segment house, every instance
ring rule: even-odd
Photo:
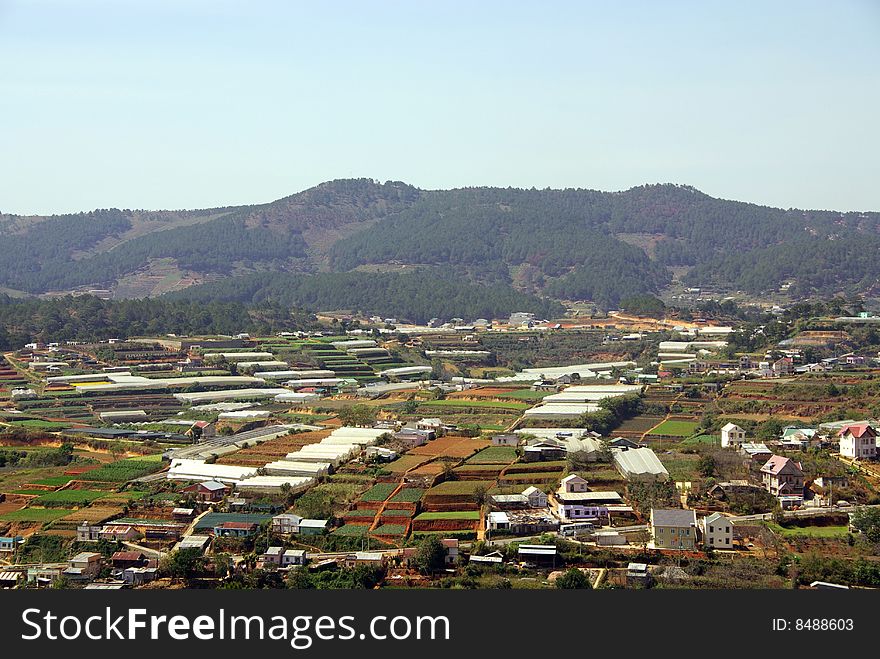
[[[607,444],[609,448],[632,449],[642,448],[644,445],[629,439],[622,437],[617,437],[608,441]]]
[[[878,454],[877,449],[877,432],[873,426],[867,423],[859,423],[845,426],[838,431],[840,446],[839,451],[842,456],[860,460],[876,458]]]
[[[111,556],[111,563],[113,568],[124,570],[131,567],[143,567],[147,562],[146,558],[143,553],[136,551],[116,551]]]
[[[697,522],[695,510],[669,509],[651,509],[650,525],[653,547],[659,549],[682,550],[694,550],[696,543]]]
[[[299,524],[299,534],[303,536],[316,535],[323,535],[327,530],[328,524],[328,520],[308,519],[302,519]]]
[[[733,526],[731,520],[726,516],[717,512],[705,517],[700,520],[700,528],[702,535],[702,542],[705,547],[724,549],[731,549],[733,546]]]
[[[264,567],[287,568],[304,565],[306,561],[306,551],[301,549],[285,549],[280,546],[270,546],[260,558],[260,564]]]
[[[382,552],[374,552],[360,551],[346,556],[345,563],[345,567],[352,568],[362,565],[367,565],[375,567],[382,567],[385,563],[385,554]]]
[[[510,519],[507,512],[499,511],[490,511],[486,517],[486,531],[508,531],[510,528]]]
[[[182,489],[182,493],[192,493],[199,502],[213,502],[222,501],[231,488],[217,481],[211,480],[193,484]]]
[[[290,513],[284,513],[273,517],[271,523],[271,529],[273,533],[286,535],[299,533],[300,524],[303,518],[297,515]]]
[[[794,372],[794,363],[792,357],[782,357],[772,364],[771,368],[773,375],[780,377],[792,375]]]
[[[754,461],[766,461],[772,454],[769,448],[763,443],[752,443],[746,442],[740,445],[739,451],[745,455],[750,459]]]
[[[457,564],[459,557],[459,541],[457,538],[441,539],[442,545],[445,551],[445,563],[448,565],[453,565]]]
[[[582,503],[560,504],[557,510],[562,520],[567,522],[580,521],[589,521],[598,523],[602,523],[602,520],[607,520],[609,516],[609,511],[607,506],[588,505]]]
[[[436,431],[423,429],[409,428],[405,427],[392,435],[392,439],[395,445],[403,450],[407,450],[421,446],[436,438]]]
[[[554,461],[562,460],[566,459],[567,453],[567,449],[563,444],[555,442],[551,440],[543,440],[527,446],[523,450],[523,462]]]
[[[195,513],[195,509],[191,508],[177,507],[172,510],[172,518],[176,521],[183,522],[187,522],[191,520]]]
[[[627,565],[626,580],[627,586],[645,586],[649,584],[651,575],[648,568],[648,565],[644,563],[636,563],[632,562]]]
[[[557,549],[555,545],[524,545],[519,545],[517,552],[519,560],[524,561],[543,564],[549,564],[555,566],[557,558]]]
[[[806,450],[817,433],[816,429],[792,427],[787,427],[784,430],[780,439],[780,444],[782,448],[789,450]]]
[[[0,537],[0,552],[5,552],[10,553],[15,551],[19,545],[24,543],[24,538],[21,536],[9,536],[5,537]]]
[[[586,492],[589,490],[587,481],[576,474],[570,474],[570,475],[562,479],[558,491],[559,494],[577,493]]]
[[[519,445],[520,437],[513,433],[505,433],[505,434],[492,435],[491,440],[493,446],[510,446],[515,447]]]
[[[77,542],[97,542],[100,538],[100,534],[103,528],[102,526],[96,525],[91,525],[84,521],[84,522],[77,527],[77,537],[76,535]]]
[[[732,495],[747,494],[755,490],[762,489],[758,486],[751,483],[747,480],[733,480],[716,483],[707,491],[707,495],[719,500],[726,500]]]
[[[521,494],[527,498],[528,507],[533,508],[546,508],[548,504],[548,498],[546,493],[539,489],[533,486],[529,486]]]
[[[504,560],[503,556],[500,551],[497,550],[484,555],[469,555],[469,562],[473,563],[488,564],[494,564],[496,565],[503,564]]]
[[[423,418],[417,422],[416,427],[417,430],[433,431],[435,436],[439,436],[443,427],[442,419],[436,418]]]
[[[744,443],[746,435],[745,431],[740,427],[733,423],[727,423],[721,430],[721,446],[725,448],[732,446],[736,447]]]
[[[761,469],[763,483],[766,490],[774,496],[791,495],[798,495],[803,496],[804,482],[804,474],[800,463],[796,462],[790,458],[774,455],[765,464]]]
[[[158,578],[158,569],[154,567],[148,567],[141,566],[137,567],[129,567],[122,571],[122,578],[124,583],[131,586],[139,586],[154,580]]]
[[[129,525],[118,525],[110,524],[102,527],[99,533],[99,540],[106,540],[120,542],[131,541],[136,539],[141,536],[138,531],[133,527]]]
[[[245,537],[253,535],[257,532],[258,526],[255,522],[247,522],[225,521],[213,528],[214,537]]]
[[[69,577],[76,579],[91,579],[95,577],[100,573],[102,566],[103,558],[101,554],[96,552],[81,552],[69,560],[67,569],[64,570],[64,574]]]

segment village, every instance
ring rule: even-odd
[[[876,353],[854,349],[846,331],[800,332],[764,353],[731,348],[737,327],[704,321],[670,322],[624,315],[547,321],[521,312],[500,320],[435,319],[421,327],[390,318],[328,319],[326,332],[292,331],[269,337],[129,337],[94,343],[31,343],[2,357],[0,383],[0,587],[101,589],[267,587],[621,588],[880,587],[880,566],[876,564],[880,390],[872,383],[880,371]],[[840,324],[873,323],[867,315]]]

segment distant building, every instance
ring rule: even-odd
[[[838,431],[840,446],[840,454],[853,459],[873,459],[877,457],[877,431],[869,423],[859,423],[846,426]]]
[[[744,443],[746,435],[745,431],[737,425],[732,423],[727,423],[721,430],[721,446],[725,448],[732,446],[736,447]]]
[[[804,482],[804,473],[800,464],[790,458],[773,455],[761,469],[763,483],[766,490],[774,496],[797,495],[803,496]]]
[[[702,540],[704,547],[724,549],[731,549],[733,546],[733,526],[731,520],[726,516],[716,512],[700,520],[700,527],[702,534]]]
[[[651,525],[651,533],[654,547],[659,549],[682,550],[694,550],[696,541],[697,523],[695,511],[679,509],[652,509],[650,521]]]

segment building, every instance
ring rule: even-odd
[[[327,532],[328,520],[308,519],[301,519],[299,526],[299,534],[304,536],[313,535],[321,535]]]
[[[299,533],[300,524],[303,518],[297,515],[290,513],[277,515],[272,518],[271,529],[273,533],[286,535]]]
[[[111,556],[111,564],[113,568],[123,570],[132,567],[143,567],[147,562],[146,558],[143,553],[136,551],[116,551]]]
[[[804,473],[800,463],[796,462],[790,458],[774,455],[765,464],[761,470],[763,483],[766,490],[774,496],[803,496],[804,482]]]
[[[736,447],[744,443],[746,435],[745,431],[737,425],[732,423],[727,423],[721,430],[721,446],[725,448],[732,446]]]
[[[15,552],[18,546],[24,543],[24,538],[21,536],[6,536],[4,537],[0,537],[0,552],[10,553]]]
[[[557,549],[555,545],[524,545],[519,545],[517,552],[519,560],[546,565],[548,564],[555,567],[557,558]]]
[[[455,537],[450,539],[442,539],[441,542],[445,551],[445,563],[448,565],[456,565],[459,559],[459,540]]]
[[[529,508],[546,508],[548,504],[548,498],[546,493],[539,489],[533,486],[530,486],[523,491],[522,494],[526,499]]]
[[[652,509],[650,519],[653,547],[658,549],[681,550],[694,550],[696,543],[697,522],[695,511],[678,509]]]
[[[84,522],[77,527],[77,542],[97,542],[100,538],[100,534],[103,528],[102,526],[96,525],[91,525],[84,521]]]
[[[754,443],[746,442],[740,445],[739,451],[751,460],[764,462],[772,456],[772,453],[765,443]]]
[[[255,522],[246,522],[226,521],[212,528],[215,536],[216,537],[245,537],[253,535],[257,532],[258,526]]]
[[[843,456],[860,460],[876,458],[878,454],[877,447],[877,432],[874,427],[867,423],[859,423],[846,426],[837,431],[840,444],[839,452]]]
[[[223,499],[230,490],[230,488],[219,481],[210,480],[194,484],[186,487],[182,489],[182,493],[193,494],[198,501],[203,502],[213,502],[222,501]]]
[[[589,492],[589,490],[587,481],[576,474],[570,474],[570,475],[562,479],[557,494],[562,496],[563,500],[565,494]]]
[[[722,549],[731,549],[733,546],[733,525],[730,519],[724,515],[717,512],[705,517],[700,520],[700,528],[702,535],[702,542],[704,547],[708,547]]]
[[[513,433],[506,433],[504,434],[493,435],[491,439],[493,446],[510,446],[515,447],[519,445],[520,437]]]
[[[626,480],[652,482],[669,480],[669,473],[651,448],[640,448],[627,450],[613,449],[612,456],[616,467]]]
[[[543,440],[527,446],[523,449],[523,461],[528,462],[551,461],[565,460],[568,452],[564,444],[558,443],[551,440]]]
[[[70,578],[79,579],[94,579],[100,572],[102,567],[103,559],[101,553],[91,552],[81,552],[69,560],[68,564],[68,568],[64,570],[64,574]]]

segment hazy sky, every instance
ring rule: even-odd
[[[688,183],[716,196],[787,207],[880,211],[880,0],[689,2],[477,2],[391,2],[119,0],[0,0],[0,211],[18,213],[79,211],[98,207],[191,208],[268,201],[334,178],[357,177],[403,180],[426,189],[481,185],[622,189],[648,182]]]

